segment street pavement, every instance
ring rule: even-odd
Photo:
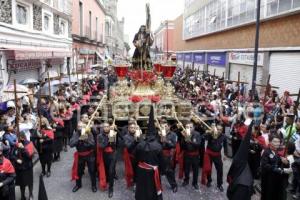
[[[76,184],[70,180],[71,169],[73,161],[73,155],[74,149],[69,149],[69,152],[62,152],[60,161],[53,164],[51,177],[44,179],[46,189],[49,200],[96,200],[94,199],[109,200],[107,191],[102,191],[98,190],[95,194],[91,190],[91,186],[87,170],[87,168],[83,177],[83,187],[75,193],[72,192],[72,188]],[[226,199],[226,187],[227,189],[226,177],[230,164],[231,160],[227,158],[224,162],[224,192],[219,192],[216,187],[216,176],[215,169],[213,169],[213,184],[211,188],[200,185],[200,190],[197,191],[193,189],[191,185],[184,187],[181,186],[182,180],[178,181],[179,187],[177,193],[173,193],[170,188],[165,177],[162,177],[163,193],[163,200],[217,200]],[[119,179],[115,181],[114,194],[112,200],[134,200],[134,192],[126,188],[124,176],[124,166],[123,161],[119,158],[117,165],[117,174]],[[34,196],[37,200],[38,193],[39,175],[42,172],[39,161],[34,168]],[[20,199],[20,193],[19,188],[16,188],[17,200]]]

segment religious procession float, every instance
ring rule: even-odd
[[[147,3],[146,8],[146,25],[142,25],[138,33],[136,34],[133,42],[136,48],[133,56],[131,65],[125,64],[121,64],[113,66],[118,79],[117,83],[109,89],[108,95],[99,105],[99,110],[101,110],[101,118],[103,119],[112,117],[116,121],[128,121],[128,119],[133,118],[139,121],[147,121],[149,114],[151,105],[154,105],[155,111],[155,115],[157,119],[164,117],[169,120],[177,120],[181,121],[190,120],[192,113],[192,106],[190,102],[175,95],[175,91],[171,81],[177,67],[176,60],[166,60],[165,64],[159,63],[152,63],[152,60],[150,56],[150,47],[153,43],[153,38],[150,29],[151,21],[149,5]]]

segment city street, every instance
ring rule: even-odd
[[[48,199],[51,200],[93,200],[98,199],[105,200],[109,199],[106,190],[106,193],[98,190],[95,194],[91,190],[89,178],[87,170],[83,178],[83,187],[77,192],[73,194],[72,189],[75,183],[70,181],[70,171],[72,166],[73,158],[73,148],[67,152],[62,152],[61,161],[53,163],[52,173],[50,178],[44,178],[45,186],[47,191]],[[163,186],[163,196],[164,200],[183,200],[187,199],[192,200],[217,200],[226,199],[226,188],[227,184],[224,184],[224,189],[225,189],[223,193],[219,192],[214,185],[215,181],[213,181],[213,186],[209,189],[205,187],[200,185],[200,191],[195,191],[190,184],[185,188],[179,186],[178,190],[178,192],[174,194],[171,190],[168,185],[165,177],[162,178]],[[124,168],[123,161],[119,161],[117,165],[117,172],[119,179],[115,182],[114,195],[112,199],[121,200],[134,200],[134,191],[126,189],[125,181],[124,176]],[[40,163],[38,162],[34,168],[34,196],[37,197],[38,193],[39,175],[41,171]],[[228,160],[224,162],[224,181],[229,167],[229,163]],[[18,199],[19,197],[19,189],[17,186],[16,191]],[[215,171],[213,171],[213,180],[215,180],[215,175]],[[181,181],[179,181],[179,185],[181,184]]]

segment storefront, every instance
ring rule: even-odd
[[[212,75],[215,73],[216,76],[223,77],[223,75],[226,77],[225,73],[226,69],[226,53],[224,52],[214,52],[212,53],[207,53],[207,58],[208,72],[211,76]]]
[[[42,77],[42,78],[46,78],[47,71],[49,71],[51,75],[51,78],[57,78],[61,74],[65,74],[67,65],[66,61],[67,57],[71,57],[71,52],[65,51],[39,51],[17,50],[5,50],[1,52],[5,57],[5,65],[1,68],[4,68],[5,83],[12,84],[15,79],[17,83],[23,80],[31,78],[38,80]]]
[[[240,71],[240,81],[251,83],[252,81],[253,71],[254,57],[254,53],[250,52],[230,52],[228,53],[229,59],[229,80],[238,80],[238,74]],[[257,74],[256,79],[258,84],[263,84],[264,61],[264,53],[260,53],[258,54],[257,67]]]
[[[193,54],[191,53],[185,53],[184,56],[184,68],[192,68],[192,63],[193,65],[192,61],[193,63]]]
[[[198,71],[198,70],[200,71],[204,71],[205,61],[205,53],[193,53],[193,61],[194,69]]]
[[[286,90],[290,92],[291,93],[298,93],[300,85],[300,52],[272,52],[270,56],[270,62],[269,71],[271,75],[271,78],[270,83],[274,86],[281,87],[277,90],[281,95]]]
[[[177,53],[176,56],[177,63],[178,67],[183,68],[184,62],[184,54],[180,53]]]

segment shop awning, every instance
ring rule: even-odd
[[[103,61],[105,61],[105,58],[97,51],[96,50],[96,55]]]
[[[1,49],[3,52],[4,50],[8,60],[31,60],[40,59],[38,60],[44,59],[48,59],[59,58],[70,57],[72,56],[72,52],[70,51],[64,51],[49,49],[44,49],[40,50],[36,49],[32,50],[33,49]]]

